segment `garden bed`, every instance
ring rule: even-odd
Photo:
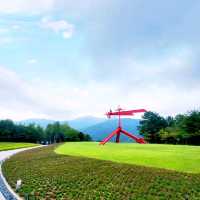
[[[60,199],[67,200],[71,199],[92,200],[97,199],[101,200],[106,199],[120,200],[137,199],[145,200],[168,199],[172,200],[175,199],[191,199],[195,200],[200,199],[200,174],[193,174],[181,173],[173,171],[118,163],[82,157],[77,157],[61,155],[54,153],[55,146],[49,146],[47,147],[35,149],[20,153],[12,157],[3,164],[3,172],[10,185],[14,188],[17,180],[22,178],[22,187],[19,191],[19,193],[22,197],[29,195],[33,199],[40,199],[47,200]]]

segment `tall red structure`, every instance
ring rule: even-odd
[[[137,113],[139,113],[148,112],[144,109],[130,110],[123,110],[123,109],[119,107],[115,112],[111,112],[113,111],[111,110],[107,113],[106,114],[108,118],[111,118],[111,116],[118,116],[118,128],[115,130],[102,141],[99,143],[103,145],[109,141],[112,137],[116,136],[116,143],[119,143],[120,141],[120,137],[121,133],[131,138],[137,142],[137,143],[144,144],[146,143],[144,139],[140,137],[136,137],[136,136],[122,129],[121,116],[132,116]]]

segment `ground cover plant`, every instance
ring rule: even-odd
[[[0,151],[9,150],[22,148],[31,147],[38,146],[37,144],[29,143],[22,143],[8,142],[0,142]]]
[[[143,145],[134,143],[122,143],[118,144],[114,143],[109,143],[103,146],[99,145],[98,143],[92,142],[85,142],[81,143],[66,143],[58,147],[55,151],[58,153],[67,155],[78,156],[83,156],[87,157],[100,159],[105,160],[109,160],[117,162],[133,164],[155,167],[175,170],[183,172],[200,173],[200,146],[175,145],[155,144],[147,144]]]
[[[19,191],[19,194],[24,197],[29,195],[30,199],[35,199],[52,200],[57,199],[68,200],[72,199],[77,200],[79,199],[84,200],[104,199],[123,200],[131,199],[142,200],[171,199],[169,200],[177,199],[181,200],[186,199],[191,199],[195,200],[200,199],[200,174],[183,173],[162,169],[151,168],[133,165],[117,163],[114,162],[75,156],[58,155],[54,152],[55,146],[49,146],[47,147],[39,148],[20,153],[12,157],[3,164],[3,172],[11,186],[14,187],[17,180],[22,178],[22,187]]]

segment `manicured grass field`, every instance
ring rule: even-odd
[[[56,149],[56,153],[75,156],[83,156],[91,158],[95,158],[105,160],[110,160],[116,162],[133,164],[153,167],[169,169],[184,172],[196,173],[200,173],[200,146],[172,145],[145,144],[125,143],[115,144],[117,143],[108,143],[103,146],[97,143],[93,142],[73,142],[71,143],[66,143],[60,146]]]
[[[31,147],[38,146],[37,144],[29,143],[21,143],[7,142],[0,142],[0,151],[9,150],[17,149],[22,148]]]
[[[17,180],[22,179],[22,187],[19,191],[19,194],[23,197],[29,195],[29,199],[42,200],[127,200],[187,200],[200,200],[200,174],[196,174],[182,173],[169,170],[146,167],[119,163],[83,157],[60,155],[54,152],[54,146],[49,146],[47,147],[39,148],[23,152],[12,157],[3,164],[3,172],[10,185],[14,188]]]

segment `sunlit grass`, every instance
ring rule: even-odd
[[[153,167],[162,168],[186,172],[196,173],[200,173],[200,147],[196,146],[176,145],[149,144],[147,144],[123,143],[118,144],[114,143],[107,143],[106,145],[102,146],[97,143],[93,142],[72,142],[70,143],[66,143],[60,146],[55,150],[57,154],[62,154],[76,156],[82,156],[91,158],[95,158],[105,160],[110,160],[116,162],[133,164],[146,166]]]
[[[17,149],[22,148],[31,147],[38,146],[38,144],[28,143],[22,143],[8,142],[0,142],[0,151],[9,150]]]

